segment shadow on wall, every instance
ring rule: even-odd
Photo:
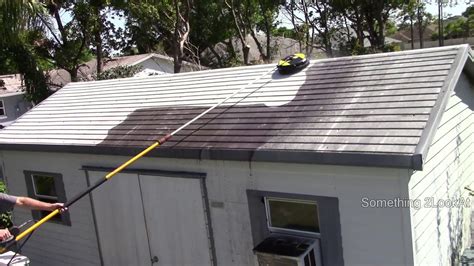
[[[275,71],[270,80],[245,97],[238,99],[240,103],[250,97],[274,96],[266,85],[270,83],[283,82],[282,86],[289,85],[284,97],[277,96],[282,105],[274,106],[267,106],[262,97],[262,102],[227,106],[221,106],[208,113],[177,134],[162,146],[167,148],[204,149],[212,148],[239,149],[259,149],[265,144],[265,148],[273,148],[272,139],[278,136],[292,135],[295,124],[303,128],[305,123],[313,123],[321,120],[320,113],[331,109],[331,104],[334,98],[326,97],[322,91],[317,92],[314,88],[323,90],[330,86],[318,77],[318,72],[325,68],[326,63],[321,62],[305,69],[306,77],[302,82],[300,79],[301,86],[297,86],[287,80],[292,75],[282,75]],[[210,106],[201,107],[179,106],[164,106],[156,108],[137,109],[132,113],[120,124],[109,131],[107,137],[98,146],[145,147],[150,145],[161,137],[173,131],[209,108]]]

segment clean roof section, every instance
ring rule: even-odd
[[[242,92],[182,131],[151,155],[185,158],[248,160],[400,167],[418,169],[422,168],[422,157],[425,153],[445,105],[448,92],[453,89],[468,58],[469,47],[465,45],[449,47],[331,59],[315,60],[303,71],[290,76],[282,76],[273,70],[274,64],[213,70],[170,75],[88,82],[71,83],[0,132],[0,149],[36,150],[130,155],[149,145],[162,136],[169,133],[219,101],[254,80],[259,79]]]

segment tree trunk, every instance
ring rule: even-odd
[[[417,9],[418,28],[419,37],[420,49],[424,48],[423,47],[423,13],[421,12],[421,8],[419,5]]]
[[[102,40],[101,36],[102,28],[102,21],[100,11],[101,7],[97,6],[94,11],[96,12],[97,20],[97,28],[95,32],[96,50],[97,70],[97,76],[98,74],[99,76],[102,71],[102,60],[103,62],[102,55]]]
[[[440,0],[438,0],[438,32],[439,46],[444,46],[444,36],[443,27],[443,10],[442,1]]]
[[[385,46],[385,21],[380,17],[378,17],[377,20],[378,26],[377,24],[378,30],[377,39],[378,49],[382,51]]]
[[[78,80],[78,68],[75,68],[71,70],[67,70],[69,73],[71,78],[71,82],[77,82]]]
[[[244,59],[244,63],[245,65],[249,65],[250,64],[249,59],[250,46],[244,42],[242,42],[242,48]]]
[[[178,59],[180,58],[175,58],[174,61],[174,73],[180,73],[180,72],[182,65],[182,60]]]
[[[262,46],[255,33],[253,30],[250,30],[251,37],[253,38],[256,44],[262,60],[266,62],[267,62],[267,58],[264,51]]]
[[[411,37],[410,35],[411,41],[411,48],[413,51],[414,47],[414,32],[413,23],[413,19],[414,18],[410,17],[410,33]]]
[[[217,61],[219,68],[220,68],[224,67],[223,63],[222,58],[217,52],[212,45],[208,47],[211,52],[215,57]]]
[[[267,20],[266,27],[267,31],[266,38],[266,63],[270,63],[272,59],[271,44],[271,29],[269,25]]]

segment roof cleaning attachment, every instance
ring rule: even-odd
[[[278,69],[280,74],[292,74],[297,72],[305,68],[309,65],[309,61],[303,53],[297,53],[286,57],[285,58],[280,60],[277,66]]]
[[[218,102],[183,125],[169,134],[161,138],[147,148],[142,151],[100,179],[94,184],[88,187],[84,190],[67,201],[63,207],[67,208],[111,178],[157,147],[168,141],[171,137],[200,118],[225,102],[253,84],[276,69],[275,66],[264,73],[238,89],[230,95]],[[52,218],[60,212],[60,210],[56,209],[40,220],[16,236],[13,241],[4,244],[4,246],[0,246],[0,253],[2,253],[26,236],[30,234],[41,225]],[[258,90],[261,86],[258,87],[245,95],[247,96]]]

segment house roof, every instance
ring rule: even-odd
[[[247,84],[253,83],[243,91],[177,134],[149,155],[182,158],[218,159],[310,163],[397,167],[420,169],[450,94],[465,66],[472,73],[470,49],[467,45],[312,61],[306,69],[294,75],[282,76],[274,70],[274,64],[184,73],[173,75],[71,83],[41,103],[10,126],[0,132],[0,149],[6,149],[131,155],[143,149],[164,135],[171,132],[208,108]]]
[[[9,75],[0,75],[0,95],[1,97],[6,96],[10,96],[24,93],[22,89],[23,87],[23,82],[20,74],[11,74]]]
[[[402,29],[398,30],[396,33],[389,37],[391,37],[400,40],[404,42],[410,42],[411,40],[411,32],[410,27],[407,26]],[[423,32],[422,36],[423,40],[425,40],[430,41],[432,36],[435,32],[435,27],[433,26],[429,26],[424,29]],[[413,41],[416,42],[420,40],[419,30],[418,25],[414,25],[413,28]]]
[[[160,59],[168,61],[173,62],[173,58],[163,55],[152,53],[144,54],[107,58],[104,59],[103,71],[111,69],[120,66],[129,66],[136,65],[148,59],[153,58]],[[97,71],[97,59],[95,58],[83,64],[78,70],[78,76],[79,80],[84,81],[88,81],[93,80],[92,77]],[[71,81],[70,74],[66,70],[62,69],[56,69],[49,72],[51,83],[59,86],[63,86]],[[197,68],[198,66],[188,62],[183,62],[184,65],[188,65],[193,66]]]

